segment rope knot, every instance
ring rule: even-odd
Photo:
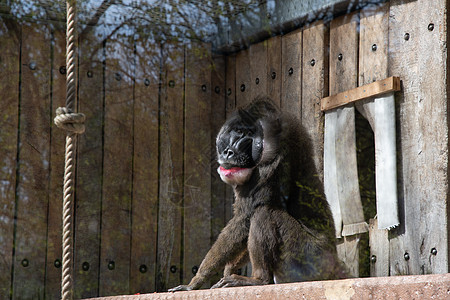
[[[74,113],[69,109],[65,107],[59,107],[56,111],[56,117],[54,118],[54,122],[57,127],[63,129],[72,133],[80,134],[84,133],[85,129],[84,120],[85,122],[85,115],[81,113]]]

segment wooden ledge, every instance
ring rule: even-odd
[[[399,77],[389,77],[389,78],[371,83],[357,88],[353,89],[331,96],[321,99],[321,110],[324,111],[336,108],[357,101],[369,98],[377,97],[390,92],[400,91],[401,87]]]
[[[385,277],[360,278],[331,281],[321,281],[286,284],[275,284],[263,286],[243,287],[171,293],[158,293],[139,295],[122,296],[98,298],[104,300],[156,300],[169,299],[173,300],[182,299],[240,299],[247,300],[259,299],[263,300],[286,299],[450,299],[450,274],[435,274],[431,275],[397,276]]]

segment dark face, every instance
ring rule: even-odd
[[[227,121],[222,128],[216,140],[218,160],[220,166],[218,171],[223,181],[232,185],[241,184],[248,180],[251,174],[251,170],[257,165],[261,158],[263,150],[263,129],[259,121],[252,118],[249,114],[244,111],[239,111],[236,115]]]

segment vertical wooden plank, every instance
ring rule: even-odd
[[[415,238],[415,244],[419,246],[419,256],[420,274],[441,273],[449,272],[450,251],[449,228],[450,209],[449,202],[449,147],[448,92],[449,88],[448,29],[448,11],[450,3],[444,0],[430,2],[419,0],[417,4],[417,14],[419,18],[418,27],[419,75],[418,79],[419,89],[417,110],[419,114],[417,134],[424,139],[418,142],[422,152],[418,151],[418,165],[421,170],[417,183],[421,189],[420,196],[416,193],[414,202],[419,204],[420,218],[415,220],[414,226],[418,226],[420,233]]]
[[[420,269],[418,256],[420,245],[415,242],[419,233],[417,223],[420,218],[419,202],[421,197],[419,174],[416,170],[418,153],[423,151],[419,143],[421,130],[418,126],[419,113],[417,109],[419,105],[417,79],[421,76],[418,72],[418,37],[417,18],[410,18],[417,13],[417,2],[403,3],[399,1],[391,1],[390,14],[395,18],[389,17],[389,74],[395,74],[403,80],[402,92],[397,94],[399,122],[398,130],[401,143],[397,148],[400,154],[400,164],[399,178],[400,182],[399,199],[400,227],[392,231],[390,239],[390,275],[400,275],[419,274]],[[407,252],[410,260],[404,258]]]
[[[371,83],[375,81],[384,79],[388,77],[388,71],[387,67],[388,61],[388,29],[389,23],[388,16],[388,4],[382,5],[370,6],[361,11],[360,20],[360,35],[359,58],[359,86]],[[369,228],[369,235],[370,257],[377,257],[373,261],[371,258],[370,271],[371,276],[389,276],[389,243],[387,230],[377,228],[378,220],[370,220],[373,222]],[[371,119],[375,112],[373,99],[357,102],[356,106],[368,120],[374,131],[374,121]]]
[[[238,90],[236,80],[236,57],[235,53],[230,55],[226,56],[226,116],[228,117],[235,110],[236,106],[236,97]]]
[[[56,299],[61,298],[62,237],[62,202],[64,171],[65,132],[55,126],[52,121],[51,128],[50,179],[49,202],[47,238],[47,254],[45,294],[48,299]],[[65,106],[66,87],[65,68],[65,48],[66,40],[64,31],[58,30],[52,32],[52,58],[51,111],[53,120],[56,108]]]
[[[236,91],[236,107],[242,107],[246,104],[250,103],[252,94],[251,93],[252,80],[251,77],[251,68],[250,59],[251,57],[249,49],[240,51],[236,55],[236,65],[235,69],[236,73],[235,77]]]
[[[313,147],[313,153],[315,164],[319,176],[323,183],[323,151],[324,129],[324,115],[320,110],[320,99],[328,95],[328,54],[329,30],[327,26],[320,21],[303,30],[302,79],[301,85],[302,101],[301,116],[302,124],[310,135]],[[295,74],[295,67],[293,75]]]
[[[129,293],[129,276],[131,225],[131,190],[133,143],[133,76],[133,47],[126,37],[113,37],[106,42],[105,98],[104,149],[102,205],[100,274],[100,295],[112,295]]]
[[[276,36],[267,40],[267,94],[280,108],[281,96],[281,90],[283,73],[289,71],[282,69],[282,40],[281,36]]]
[[[104,71],[103,67],[104,59],[103,44],[95,31],[91,30],[79,37],[79,75],[78,79],[79,111],[86,115],[86,130],[84,134],[78,136],[78,146],[75,203],[76,201],[74,252],[74,298],[89,298],[97,296],[99,291],[100,239],[101,205],[102,200],[103,152],[103,128],[104,114],[103,110],[104,98]]]
[[[211,122],[211,205],[211,243],[213,243],[222,229],[225,225],[226,219],[227,201],[226,196],[226,184],[222,182],[216,168],[220,167],[217,162],[216,143],[216,137],[225,120],[226,112],[225,69],[226,56],[214,56],[211,77]]]
[[[159,94],[160,72],[160,49],[153,39],[139,38],[136,42],[136,70],[134,120],[134,157],[132,219],[132,230],[130,284],[130,294],[155,292],[157,230],[158,196],[158,172],[159,150],[158,146],[159,134]]]
[[[2,207],[0,221],[0,236],[2,241],[0,244],[0,271],[0,298],[7,299],[10,298],[12,258],[13,248],[15,196],[16,182],[18,126],[19,93],[20,49],[20,41],[21,35],[20,28],[15,22],[6,19],[0,18],[0,70],[0,94],[3,98],[0,102],[0,108],[3,116],[0,120],[0,157],[3,157],[0,161],[0,207]]]
[[[370,219],[369,226],[369,236],[370,258],[370,275],[379,277],[384,276],[389,276],[389,249],[388,230],[384,229],[378,229],[378,224],[377,219]]]
[[[267,73],[268,68],[267,55],[267,41],[264,41],[250,46],[249,50],[250,70],[249,86],[250,94],[250,99],[246,99],[246,103],[253,101],[256,97],[261,96],[267,96],[268,81],[270,77]]]
[[[18,185],[16,191],[17,198],[15,240],[14,275],[14,283],[13,298],[31,299],[36,298],[44,298],[45,269],[48,199],[49,188],[50,136],[50,70],[51,66],[50,55],[50,34],[46,25],[34,24],[30,26],[24,25],[22,29],[22,68],[20,109],[19,160]]]
[[[236,86],[236,56],[237,55],[233,54],[226,57],[226,119],[235,111],[236,105],[236,96],[239,92]],[[233,192],[232,187],[223,183],[226,187],[225,188],[226,195],[225,218],[225,222],[228,222],[232,217],[233,212],[232,209],[232,205],[234,200],[234,196]]]
[[[399,198],[400,227],[392,232],[390,242],[390,275],[439,273],[448,272],[448,113],[447,89],[448,83],[448,66],[446,46],[448,34],[446,25],[448,21],[444,12],[448,9],[448,1],[417,1],[406,3],[396,0],[390,2],[389,35],[389,74],[397,74],[403,81],[403,90],[397,96],[399,122],[398,131],[400,137],[399,154],[399,163],[401,170],[398,174],[401,186]]]
[[[219,166],[217,162],[216,143],[216,137],[220,129],[225,121],[227,104],[226,99],[226,63],[227,57],[223,56],[213,56],[213,62],[211,76],[211,125],[211,233],[210,244],[214,243],[221,230],[223,229],[227,221],[227,211],[231,209],[231,202],[229,197],[227,197],[227,185],[221,180],[217,170]],[[222,274],[217,274],[219,275],[211,279],[211,283],[214,284],[220,279]]]
[[[181,216],[183,200],[183,143],[184,117],[183,113],[184,107],[184,46],[176,44],[163,44],[162,49],[163,67],[161,88],[160,123],[160,170],[158,236],[156,291],[165,291],[169,288],[181,284],[181,277],[180,273],[181,263]]]
[[[339,189],[339,201],[341,209],[341,213],[345,230],[345,225],[363,222],[362,208],[359,193],[359,189],[356,162],[354,119],[354,107],[345,107],[326,114],[336,114],[336,142],[335,147],[336,159],[337,185]],[[330,94],[332,95],[356,87],[357,83],[357,57],[358,51],[357,14],[349,14],[336,19],[331,22],[330,35]],[[357,277],[359,273],[359,253],[358,249],[359,237],[352,234],[352,236],[344,237],[338,244],[338,255],[344,262],[348,268],[351,275]],[[350,204],[345,205],[346,201]]]
[[[187,282],[191,280],[210,247],[211,221],[211,127],[211,54],[210,46],[205,44],[192,44],[187,47],[186,54],[185,93],[186,93],[185,106],[184,171],[184,236],[183,271],[183,281]]]
[[[302,30],[296,30],[282,37],[282,51],[283,55],[282,64],[282,87],[281,108],[293,114],[301,121],[302,91]]]

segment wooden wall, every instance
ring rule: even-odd
[[[335,19],[331,24],[319,21],[281,36],[274,37],[227,56],[213,56],[209,45],[156,42],[140,35],[122,36],[107,36],[95,30],[84,31],[79,38],[78,81],[78,108],[87,115],[86,133],[79,137],[76,166],[75,213],[75,254],[74,269],[76,297],[87,297],[160,291],[190,280],[213,241],[231,215],[231,191],[217,177],[214,148],[215,135],[228,114],[236,107],[244,105],[260,94],[268,94],[283,108],[297,115],[313,138],[316,165],[323,170],[323,115],[320,111],[320,99],[341,88],[338,84],[345,73],[346,89],[394,74],[402,79],[402,92],[396,93],[400,227],[389,232],[371,227],[371,254],[378,258],[371,266],[372,276],[438,273],[448,272],[448,155],[446,29],[445,1],[407,1],[393,0],[381,7],[371,8]],[[20,24],[3,17],[0,21],[0,88],[2,116],[0,120],[0,203],[2,210],[0,221],[0,298],[59,298],[61,263],[61,202],[63,169],[64,135],[52,122],[56,108],[64,105],[64,33],[51,24]],[[329,52],[331,42],[340,45],[344,59],[351,58],[349,64],[339,66],[338,57]],[[333,30],[339,23],[349,27],[337,36]]]
[[[74,279],[76,298],[122,294],[152,292],[166,289],[191,279],[210,246],[230,215],[231,200],[225,201],[225,185],[218,182],[212,145],[217,131],[225,119],[225,62],[223,57],[212,57],[210,46],[197,44],[159,43],[138,35],[125,36],[113,35],[106,37],[103,32],[94,29],[82,32],[79,37],[78,82],[78,107],[87,117],[85,134],[79,136],[76,162]],[[65,103],[65,33],[52,24],[20,24],[8,18],[0,18],[1,78],[0,89],[2,112],[0,140],[2,217],[0,221],[1,253],[0,298],[37,299],[60,299],[61,263],[61,213],[64,154],[64,133],[53,125],[54,110]]]

